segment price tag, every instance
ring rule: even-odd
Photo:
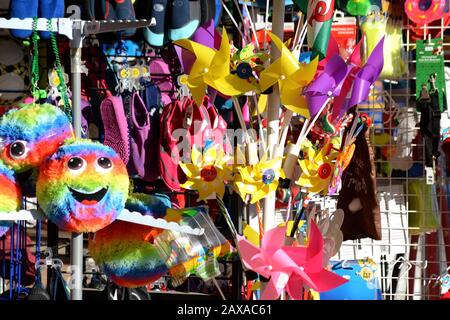
[[[433,185],[435,182],[434,175],[434,171],[432,167],[427,167],[425,168],[426,176],[426,181],[427,185]]]

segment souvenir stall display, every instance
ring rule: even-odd
[[[395,300],[419,299],[445,299],[449,289],[449,153],[445,47],[449,1],[326,0],[258,1],[219,0],[209,1],[124,0],[120,1],[10,0],[0,19],[0,46],[12,49],[0,55],[0,300],[88,300],[94,295],[112,300],[148,300],[164,292],[164,300],[175,294],[201,293],[205,299],[266,300]],[[429,27],[438,21],[441,31]]]

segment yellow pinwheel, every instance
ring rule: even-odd
[[[187,84],[191,92],[195,102],[199,105],[202,103],[205,92],[208,86],[212,87],[224,95],[233,96],[240,95],[244,93],[255,89],[253,85],[245,79],[241,78],[236,74],[230,74],[230,46],[228,37],[225,28],[223,28],[220,49],[216,50],[195,42],[185,39],[178,40],[173,43],[193,53],[196,57],[187,80]]]
[[[335,163],[334,161],[338,154],[329,145],[325,145],[322,149],[318,150],[314,149],[312,146],[307,149],[307,155],[305,159],[299,161],[300,167],[302,171],[300,178],[296,183],[302,187],[308,188],[308,192],[312,194],[319,193],[323,191],[327,192],[329,186],[333,175]]]
[[[260,90],[264,92],[278,82],[282,104],[288,109],[305,117],[310,119],[310,115],[306,101],[302,93],[303,88],[309,84],[313,80],[318,64],[318,58],[316,58],[308,64],[299,63],[292,53],[276,35],[269,33],[273,43],[277,46],[281,53],[281,57],[268,66],[260,75]]]
[[[237,168],[239,173],[235,178],[234,184],[236,190],[244,201],[246,201],[247,195],[251,195],[251,199],[250,203],[254,203],[268,195],[271,192],[275,191],[278,186],[279,177],[284,178],[284,173],[281,167],[282,163],[282,157],[267,161],[265,155],[257,164],[248,166],[242,166]]]
[[[233,179],[231,166],[227,165],[230,159],[222,150],[215,147],[210,147],[205,150],[203,154],[193,146],[191,154],[191,159],[192,163],[184,163],[180,162],[180,166],[188,179],[188,180],[180,186],[186,189],[198,191],[199,195],[198,201],[204,200],[216,194],[223,197],[225,189],[225,184]]]

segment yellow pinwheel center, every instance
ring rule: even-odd
[[[320,165],[317,171],[318,174],[321,179],[327,179],[330,175],[332,170],[331,165],[327,163],[324,163]]]
[[[208,182],[210,182],[216,179],[217,175],[217,171],[215,167],[213,166],[206,166],[201,170],[200,175],[202,180]]]
[[[272,183],[274,181],[275,177],[275,173],[273,169],[269,169],[265,170],[262,176],[262,182],[267,185]]]

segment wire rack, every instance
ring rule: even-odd
[[[443,18],[440,26],[403,26],[405,58],[408,66],[405,77],[395,80],[383,79],[383,92],[372,91],[372,96],[381,96],[370,101],[381,101],[381,108],[373,103],[369,110],[365,109],[360,111],[370,111],[374,122],[371,132],[371,141],[376,154],[375,163],[377,170],[377,192],[381,213],[382,240],[363,239],[344,242],[336,258],[340,260],[362,259],[369,257],[378,264],[377,277],[379,278],[383,299],[388,300],[419,300],[438,299],[447,290],[440,281],[448,271],[450,246],[448,221],[449,215],[448,205],[449,185],[445,155],[443,151],[438,159],[434,184],[427,184],[425,172],[425,154],[424,141],[420,138],[419,125],[420,113],[416,111],[415,76],[416,61],[414,57],[415,42],[410,42],[410,34],[415,28],[429,29],[438,29],[444,40],[444,48],[450,46],[450,42],[444,36],[446,29]],[[396,150],[397,155],[411,156],[411,165],[423,171],[421,174],[401,170],[402,174],[391,168],[394,166],[392,154],[381,155],[383,150]],[[416,194],[410,187],[415,184],[422,184],[432,200],[432,208],[418,212],[411,205],[411,197],[421,198],[426,196]],[[428,217],[433,223],[420,226],[414,223],[412,216],[420,215]],[[389,139],[384,143],[379,143],[380,131],[386,133]],[[441,116],[447,117],[447,110]],[[424,40],[428,39],[424,31]],[[450,60],[445,60],[446,66]],[[325,199],[324,203],[331,203]]]

